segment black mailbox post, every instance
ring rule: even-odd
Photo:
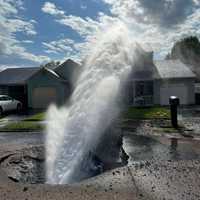
[[[180,102],[179,98],[175,96],[171,96],[169,100],[170,107],[171,111],[171,121],[172,125],[174,128],[178,128],[177,112],[177,108],[180,103]]]

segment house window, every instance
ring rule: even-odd
[[[135,83],[135,93],[134,104],[137,106],[148,106],[153,104],[153,81],[140,81]]]
[[[153,95],[153,81],[139,81],[141,82],[136,82],[135,95],[136,97],[141,96],[148,96]]]

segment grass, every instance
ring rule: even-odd
[[[30,117],[29,117],[23,121],[36,121],[36,122],[40,121],[44,121],[45,119],[45,112],[40,112],[42,113],[38,113]]]
[[[38,123],[45,120],[45,114],[43,111],[42,113],[38,113],[32,116],[31,116],[24,120],[18,122],[14,122],[10,123],[5,126],[0,128],[0,132],[17,132],[17,131],[21,132],[38,131],[42,131],[44,129],[44,125],[40,123]]]
[[[127,111],[124,114],[124,118],[127,119],[170,119],[170,112],[168,108],[164,107],[153,107],[143,108],[129,107]],[[0,128],[0,131],[11,131],[9,132],[16,131],[22,131],[20,132],[27,131],[41,131],[44,129],[44,125],[38,122],[40,122],[45,120],[45,112],[41,112],[29,117],[26,119],[22,121],[18,122],[14,122],[9,124],[5,126]],[[168,130],[171,131],[173,130]]]
[[[11,123],[1,128],[0,127],[0,131],[8,131],[12,132],[17,131],[23,132],[24,131],[40,131],[44,129],[42,128],[44,128],[42,124],[37,123],[28,121],[20,121],[22,122],[17,122]]]
[[[170,119],[170,110],[166,107],[148,107],[143,108],[129,107],[127,111],[125,112],[124,117],[124,118],[131,119]]]

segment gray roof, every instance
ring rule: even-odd
[[[190,68],[179,60],[164,60],[160,61],[155,61],[154,63],[156,67],[158,74],[161,79],[178,78],[195,78],[196,76],[190,69]]]
[[[6,85],[21,84],[25,84],[27,80],[31,77],[42,68],[37,67],[31,68],[26,67],[28,68],[10,68],[3,70],[5,71],[0,72],[0,85]]]

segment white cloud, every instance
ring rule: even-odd
[[[13,14],[17,14],[18,12],[19,11],[15,8],[16,7],[12,5],[9,1],[1,0],[0,1],[0,15],[3,16],[7,16]]]
[[[70,57],[72,56],[77,58],[78,55],[79,57],[79,61],[82,57],[83,58],[89,54],[89,50],[91,45],[91,43],[95,42],[98,35],[102,34],[102,32],[115,23],[118,22],[118,19],[110,16],[108,16],[103,13],[99,13],[98,15],[98,19],[96,20],[91,19],[90,17],[82,18],[78,16],[70,15],[66,15],[64,11],[56,7],[55,4],[50,3],[52,9],[47,9],[49,2],[46,2],[42,8],[42,11],[55,17],[55,21],[65,26],[69,27],[75,31],[83,38],[84,42],[71,44],[63,40],[53,41],[49,43],[43,43],[43,45],[47,48],[49,48],[45,51],[48,53],[55,53],[62,52],[71,53]]]
[[[36,30],[35,29],[34,24],[37,23],[35,20],[28,20],[30,21],[25,20],[20,17],[19,16],[19,10],[24,9],[23,4],[24,3],[20,0],[0,0],[0,57],[4,58],[7,57],[13,56],[17,57],[21,59],[28,60],[37,63],[45,62],[49,60],[50,59],[46,56],[37,56],[27,51],[22,45],[25,41],[19,41],[16,37],[16,32],[20,32],[28,36],[33,36],[37,34]]]
[[[20,42],[27,44],[33,44],[35,42],[31,40],[23,40]]]
[[[60,16],[64,15],[64,11],[60,10],[56,7],[54,3],[49,2],[45,2],[45,3],[42,8],[42,11],[46,13],[48,13],[52,15],[59,16],[57,15],[62,15]]]
[[[2,33],[11,34],[18,32],[22,32],[28,35],[36,35],[37,33],[35,29],[33,24],[29,21],[24,21],[20,19],[11,19],[3,18],[5,19],[0,22],[0,24],[1,28],[5,30],[2,30]]]
[[[131,18],[136,20],[141,23],[146,23],[159,24],[159,25],[164,27],[168,27],[168,28],[179,23],[181,23],[185,21],[188,15],[192,14],[196,8],[200,6],[199,0],[102,0],[106,3],[112,5],[111,9],[112,13],[117,15],[121,18]]]
[[[70,27],[77,32],[82,36],[85,36],[92,33],[92,32],[97,31],[99,25],[98,22],[95,21],[88,17],[89,18],[84,19],[78,16],[68,15],[70,16],[63,16],[63,18],[57,20],[59,23]]]
[[[158,56],[164,57],[170,50],[175,42],[180,39],[189,35],[195,35],[200,37],[200,8],[197,6],[200,6],[200,0],[151,0],[153,1],[146,0],[102,0],[111,5],[111,11],[117,18],[127,24],[131,33],[133,40],[137,41],[147,48],[156,52]],[[168,6],[171,5],[171,7]],[[166,7],[166,9],[163,8]]]
[[[55,4],[50,7],[53,9],[45,9],[45,13],[55,16],[55,21],[72,29],[81,35],[84,41],[80,43],[74,43],[72,48],[81,53],[78,55],[83,58],[89,54],[89,50],[92,45],[92,43],[101,38],[105,31],[116,24],[124,23],[127,25],[134,40],[142,44],[149,50],[153,50],[159,55],[163,57],[168,53],[174,42],[187,35],[195,35],[200,36],[200,7],[200,0],[151,0],[101,0],[112,6],[110,8],[113,15],[109,16],[103,13],[99,13],[96,20],[89,18],[82,18],[78,16],[68,15],[61,9],[57,8]],[[47,46],[53,52],[58,52],[56,47],[52,43]]]
[[[19,45],[19,43],[21,44],[22,43],[13,38],[3,37],[0,36],[0,57],[5,57],[10,58],[10,56],[17,56],[17,57],[22,59],[29,60],[36,63],[41,63],[48,62],[50,60],[47,56],[35,55],[26,51],[26,50],[23,46]]]
[[[42,11],[48,14],[52,15],[56,17],[56,21],[61,24],[72,28],[74,30],[78,32],[81,36],[85,36],[96,30],[98,27],[98,22],[95,21],[88,17],[84,19],[78,16],[70,15],[65,15],[65,12],[62,10],[56,7],[56,5],[52,3],[48,2],[47,2],[43,5],[42,10]]]
[[[71,52],[75,51],[73,49],[74,41],[70,39],[60,39],[60,40],[48,42],[44,42],[42,43],[45,48],[46,48],[46,52],[49,53],[56,53],[54,54],[65,53]]]

